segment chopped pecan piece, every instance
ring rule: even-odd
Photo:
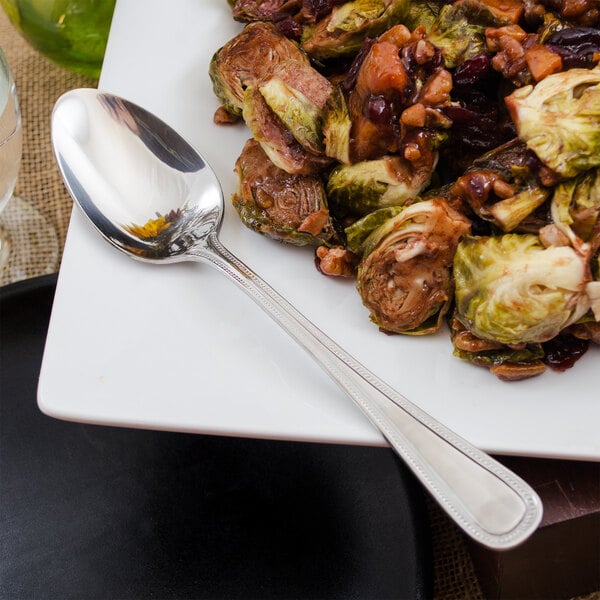
[[[241,120],[241,116],[230,113],[225,108],[221,106],[215,112],[213,118],[213,122],[218,125],[224,125],[235,124]]]
[[[316,237],[324,230],[326,226],[329,226],[330,222],[329,213],[327,209],[321,209],[310,214],[306,217],[298,228],[298,232],[306,232]]]
[[[485,351],[500,349],[504,346],[499,343],[483,339],[476,336],[467,330],[457,332],[453,338],[453,342],[456,348],[468,352],[477,353]]]
[[[425,107],[422,103],[417,103],[410,106],[403,111],[401,115],[401,121],[404,125],[412,127],[424,127],[426,120],[426,112]]]
[[[357,256],[343,246],[325,247],[327,246],[319,246],[316,250],[316,265],[320,272],[326,275],[333,276],[337,276],[350,278],[356,276],[356,270],[359,260]]]
[[[519,42],[522,42],[525,38],[527,34],[519,25],[511,25],[497,28],[487,28],[485,32],[487,48],[491,51],[496,52],[502,49],[501,38],[510,38]]]
[[[546,365],[540,360],[527,363],[504,363],[490,367],[490,372],[496,376],[501,380],[506,381],[518,381],[540,375],[546,370]]]
[[[450,94],[452,87],[452,75],[445,69],[440,69],[426,81],[419,95],[419,101],[426,106],[435,106],[443,104],[449,100]]]

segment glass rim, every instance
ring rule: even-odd
[[[11,97],[14,101],[14,105],[13,109],[16,116],[16,119],[14,127],[7,135],[0,140],[0,147],[6,144],[16,135],[21,134],[22,124],[22,119],[18,99],[15,82],[9,65],[3,50],[0,45],[0,69],[6,77],[8,91],[6,105],[2,110],[2,113],[9,105]]]
[[[2,70],[4,70],[8,77],[9,83],[14,83],[11,70],[3,50],[1,46],[0,47],[0,64],[2,68]]]

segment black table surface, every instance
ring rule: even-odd
[[[390,449],[218,437],[79,424],[60,421],[41,414],[36,403],[37,382],[56,279],[52,275],[11,285],[0,290],[0,598],[423,598],[432,596],[430,540],[422,491]]]

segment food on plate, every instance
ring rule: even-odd
[[[424,10],[430,11],[433,6],[436,15],[425,28],[427,40],[441,50],[446,68],[453,68],[481,54],[486,51],[486,29],[508,25],[518,18],[522,8],[522,3],[513,0],[500,3],[488,2],[477,0],[459,0],[451,4],[443,4],[440,9],[439,4],[427,2],[422,3]],[[421,25],[423,16],[422,11],[412,25],[413,28]]]
[[[329,13],[313,23],[306,23],[302,30],[301,38],[301,46],[311,59],[320,61],[336,58],[351,56],[359,51],[365,39],[379,35],[390,27],[400,22],[406,13],[409,5],[409,0],[355,0],[348,2],[336,3]]]
[[[540,183],[537,173],[537,164],[531,165],[531,157],[525,144],[515,139],[487,153],[475,160],[467,170],[445,189],[445,193],[455,202],[462,203],[462,212],[473,215],[496,226],[499,231],[508,232],[518,229],[529,231],[538,229],[545,224],[545,216],[536,214],[536,210],[544,204],[550,194],[550,189]]]
[[[455,357],[486,367],[501,380],[514,381],[570,367],[600,338],[600,8],[598,1],[504,0],[230,0],[233,18],[245,24],[242,31],[214,54],[209,73],[220,105],[215,114],[217,124],[243,119],[251,135],[235,165],[239,185],[232,199],[243,223],[252,230],[284,243],[315,246],[315,263],[323,275],[355,278],[357,290],[374,323],[385,333],[429,335],[448,323]]]
[[[420,335],[438,331],[453,299],[453,287],[450,269],[458,241],[471,230],[469,220],[449,206],[442,197],[415,203],[392,213],[364,239],[359,250],[361,260],[358,266],[357,287],[364,304],[371,312],[371,319],[384,332]],[[352,228],[367,227],[367,223],[359,221]]]
[[[244,22],[257,21],[271,21],[279,15],[285,15],[290,11],[297,11],[302,4],[302,0],[228,0],[232,8],[233,19]]]
[[[349,214],[361,216],[387,206],[402,206],[408,201],[412,201],[429,182],[435,165],[434,152],[427,152],[425,159],[422,155],[416,165],[401,156],[386,156],[373,160],[338,166],[329,175],[327,183],[327,193],[329,201],[338,216],[344,216]]]
[[[247,25],[241,33],[226,44],[214,54],[209,67],[209,73],[215,93],[221,102],[224,110],[233,115],[241,116],[243,107],[245,90],[253,85],[264,76],[269,74],[276,65],[285,60],[293,59],[308,64],[308,59],[295,43],[284,36],[272,23],[255,22]]]
[[[593,69],[573,69],[549,75],[534,86],[530,85],[518,89],[505,99],[516,127],[518,135],[545,165],[564,178],[573,177],[584,171],[600,165],[600,66]]]
[[[568,239],[569,243],[583,252],[582,244],[589,244],[592,255],[597,254],[600,243],[600,237],[598,233],[600,228],[600,169],[596,168],[585,172],[576,177],[563,182],[555,186],[551,204],[552,226],[556,228]]]
[[[235,167],[238,178],[238,187],[233,197],[233,203],[243,223],[251,229],[274,239],[300,245],[311,245],[327,244],[334,239],[335,233],[327,206],[327,201],[323,184],[319,176],[290,174],[274,165],[257,141],[250,139],[246,143]]]
[[[280,63],[253,86],[249,86],[245,92],[243,102],[243,117],[255,140],[259,142],[273,163],[289,173],[304,174],[319,172],[332,163],[331,159],[325,155],[323,124],[325,106],[332,90],[331,84],[311,66],[300,61],[288,60]]]
[[[511,233],[500,236],[467,237],[459,243],[454,259],[456,316],[476,337],[513,346],[524,344],[545,342],[557,336],[563,329],[576,322],[589,311],[591,305],[585,288],[592,278],[587,258],[569,245],[544,247],[536,235]]]

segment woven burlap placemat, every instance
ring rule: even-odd
[[[50,140],[50,116],[54,103],[64,91],[78,87],[96,87],[97,81],[71,73],[53,64],[31,48],[20,36],[8,20],[4,12],[0,9],[0,44],[14,76],[21,108],[23,128],[23,158],[15,194],[39,212],[34,219],[33,212],[25,216],[17,203],[10,202],[3,216],[11,224],[11,244],[14,249],[18,264],[13,273],[3,272],[0,283],[4,284],[54,271],[58,268],[70,216],[72,205],[54,162]],[[42,219],[49,221],[55,232],[55,237],[42,233],[38,223]],[[20,223],[12,223],[13,219],[20,219]],[[19,251],[26,248],[27,252]]]

